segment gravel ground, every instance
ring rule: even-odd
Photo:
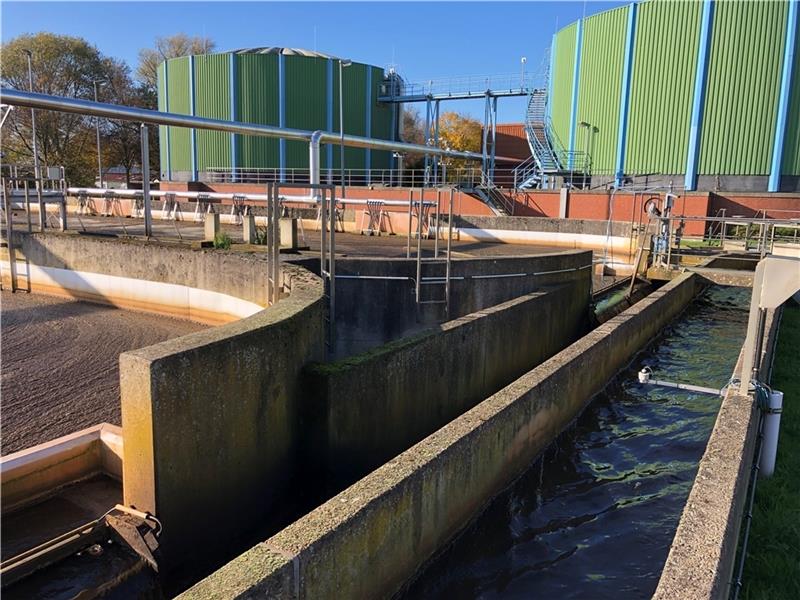
[[[203,325],[183,320],[49,296],[4,291],[0,296],[0,421],[2,439],[1,452],[5,455],[102,422],[120,424],[118,355],[122,352],[204,329]]]

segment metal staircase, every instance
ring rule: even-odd
[[[570,152],[565,149],[556,135],[547,115],[547,89],[532,89],[529,95],[525,123],[525,129],[532,156],[514,170],[516,189],[527,189],[533,187],[540,187],[546,183],[548,177],[573,175],[575,171],[582,170],[588,163],[588,158],[584,152]]]

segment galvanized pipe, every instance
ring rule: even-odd
[[[28,92],[4,87],[0,89],[0,97],[3,103],[16,106],[86,115],[169,126],[220,131],[237,134],[286,139],[296,141],[310,142],[314,132],[311,131],[179,114],[65,97]],[[378,150],[395,151],[479,161],[483,158],[479,153],[448,150],[409,143],[350,135],[341,135],[331,132],[321,132],[319,143],[343,144],[349,147],[369,148]],[[512,157],[496,157],[501,160],[514,161]]]

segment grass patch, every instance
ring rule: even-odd
[[[227,250],[231,248],[232,243],[232,239],[226,232],[221,232],[216,234],[214,238],[213,243],[214,248]]]
[[[682,239],[680,245],[681,248],[693,249],[698,248],[719,248],[721,244],[720,240],[714,239],[715,240],[701,239]]]
[[[785,392],[775,473],[772,478],[759,480],[756,490],[753,519],[744,571],[741,599],[800,599],[800,352],[800,307],[790,300],[784,311],[779,335],[771,387]]]

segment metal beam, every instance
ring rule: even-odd
[[[177,127],[194,128],[273,138],[282,138],[299,141],[309,142],[314,132],[310,131],[248,123],[171,113],[139,108],[22,91],[3,87],[0,91],[0,99],[3,103],[17,106],[130,121],[142,122]],[[344,146],[423,154],[427,154],[478,161],[484,157],[479,153],[449,150],[434,148],[416,144],[351,135],[344,135]],[[339,134],[329,131],[321,133],[320,142],[338,144],[340,140]],[[501,160],[514,161],[513,157],[496,157]]]
[[[771,167],[768,185],[768,192],[776,192],[780,190],[781,169],[782,165],[788,112],[791,99],[792,75],[794,64],[796,37],[798,18],[798,0],[789,0],[788,9],[781,85],[775,131]]]
[[[404,96],[380,96],[377,98],[379,102],[388,103],[402,103],[425,102],[430,98],[432,100],[463,100],[481,98],[486,94],[486,90],[472,92],[456,93],[415,94]],[[490,95],[497,97],[514,97],[527,96],[530,92],[530,88],[521,88],[512,90],[489,90]]]
[[[701,132],[706,86],[706,78],[708,67],[713,19],[713,0],[703,0],[703,6],[700,37],[698,48],[697,68],[694,86],[694,95],[691,118],[684,189],[692,192],[697,186],[697,171],[699,159],[700,136]]]

